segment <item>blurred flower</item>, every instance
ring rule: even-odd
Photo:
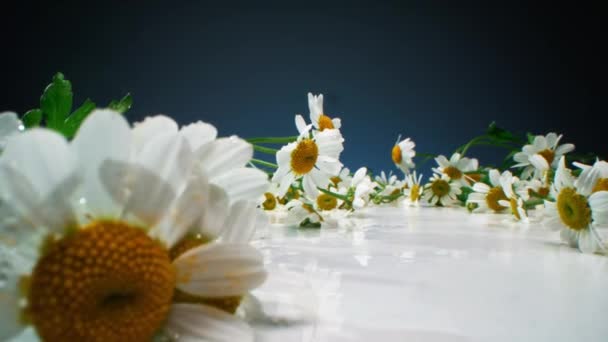
[[[523,167],[523,171],[521,175],[521,179],[527,179],[532,176],[539,179],[543,177],[545,172],[551,168],[555,168],[560,158],[565,154],[574,150],[574,144],[568,144],[558,145],[562,136],[555,133],[550,133],[545,136],[539,135],[535,137],[533,143],[523,146],[522,151],[517,153],[513,156],[514,161],[518,163],[512,167]]]
[[[397,167],[405,173],[407,174],[411,168],[415,167],[413,160],[416,154],[415,149],[415,144],[409,137],[399,142],[400,136],[392,149],[391,154],[392,160]]]

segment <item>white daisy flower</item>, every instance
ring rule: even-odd
[[[370,195],[378,185],[374,182],[372,182],[370,177],[367,173],[367,168],[363,167],[357,170],[354,175],[350,184],[350,188],[354,188],[353,202],[352,203],[354,208],[359,209],[365,207],[369,203],[370,199]]]
[[[502,176],[497,169],[491,169],[488,174],[490,183],[489,185],[482,182],[477,182],[473,184],[473,192],[469,194],[467,201],[467,205],[471,203],[477,205],[473,212],[485,212],[489,211],[500,212],[510,207],[502,205],[500,201],[506,201],[510,198],[504,192],[502,183],[507,184],[513,182],[512,175],[506,171]],[[504,177],[508,179],[500,179]]]
[[[392,160],[397,167],[405,173],[408,174],[409,170],[415,167],[415,163],[413,161],[414,156],[415,158],[416,153],[414,149],[416,144],[409,138],[400,141],[400,136],[397,141],[393,147],[391,152],[391,156]]]
[[[520,180],[523,187],[527,190],[528,196],[532,196],[540,198],[545,198],[550,195],[551,191],[551,186],[546,183],[546,182],[539,179],[534,178],[529,180]]]
[[[593,192],[604,191],[608,191],[608,163],[604,161],[597,160],[593,166],[587,165],[581,163],[575,162],[573,164],[582,170],[582,171],[578,179],[576,180],[575,185],[578,188],[582,188],[587,187],[592,185],[594,187],[590,190]],[[584,191],[588,191],[590,189],[585,189]]]
[[[323,107],[323,94],[320,94],[317,96],[309,92],[308,95],[308,102],[310,114],[310,119],[313,125],[317,130],[322,131],[326,129],[341,129],[341,120],[338,118],[331,118],[325,114]]]
[[[337,188],[346,187],[350,186],[353,177],[351,176],[349,168],[343,167],[339,174],[338,175],[331,178],[331,183],[329,184],[330,188],[332,187]]]
[[[385,172],[382,170],[380,175],[375,177],[375,181],[382,190],[379,194],[383,196],[388,196],[395,195],[401,191],[405,184],[405,181],[399,180],[397,176],[391,173],[387,176]]]
[[[220,188],[208,184],[204,174],[198,171],[188,142],[178,134],[168,132],[150,140],[140,151],[134,153],[134,136],[123,115],[107,110],[98,110],[89,115],[70,144],[55,132],[45,129],[33,129],[10,138],[0,159],[0,197],[3,201],[0,235],[8,238],[1,241],[11,258],[0,261],[0,298],[9,300],[0,307],[0,341],[19,334],[26,322],[33,326],[40,339],[49,341],[122,340],[139,341],[150,340],[160,333],[189,340],[254,341],[251,330],[233,315],[240,297],[262,283],[266,276],[261,254],[246,243],[250,222],[256,210],[245,201],[237,201],[229,207],[214,197]],[[205,243],[215,232],[223,242]]]
[[[599,234],[597,229],[608,227],[608,191],[601,189],[594,190],[598,182],[598,178],[588,175],[576,181],[565,163],[565,158],[561,157],[559,161],[553,186],[556,197],[556,202],[545,201],[545,214],[547,218],[544,223],[552,229],[560,229],[562,240],[586,253],[606,253],[606,247]]]
[[[439,174],[443,174],[464,186],[468,186],[475,180],[465,173],[475,171],[479,168],[478,159],[463,157],[458,153],[454,153],[449,160],[444,155],[440,155],[434,159],[438,163],[438,167],[433,169],[433,171]]]
[[[437,206],[450,206],[458,202],[457,196],[461,194],[460,184],[451,180],[450,178],[445,175],[434,174],[429,180],[429,182],[424,186],[423,195],[423,199],[429,204]]]
[[[527,213],[524,206],[524,200],[529,199],[528,190],[524,183],[519,180],[518,177],[513,176],[510,171],[504,171],[501,175],[499,180],[504,194],[507,197],[498,201],[499,205],[510,209],[514,219],[525,223],[529,221]]]
[[[550,133],[545,136],[539,135],[535,137],[533,143],[523,146],[522,151],[517,153],[513,156],[514,161],[518,163],[512,167],[524,167],[521,178],[526,180],[532,176],[539,179],[543,177],[545,172],[551,168],[557,167],[558,162],[563,155],[574,150],[574,144],[568,144],[558,145],[562,136],[555,133]]]
[[[406,182],[405,186],[403,190],[404,196],[409,204],[417,206],[421,197],[423,193],[423,188],[421,184],[422,176],[423,175],[417,176],[416,171],[411,172],[413,173],[408,174],[406,178]]]
[[[314,199],[318,193],[317,187],[324,189],[328,187],[331,178],[339,173],[342,167],[339,157],[343,149],[343,139],[339,131],[332,129],[314,133],[311,135],[301,135],[298,140],[282,147],[276,154],[278,168],[274,174],[272,180],[274,182],[280,183],[278,194],[282,196],[296,180],[301,180],[304,192],[310,197]]]
[[[323,219],[321,215],[315,210],[313,205],[306,202],[303,198],[289,201],[286,205],[288,210],[287,218],[285,224],[292,226],[300,226],[303,222],[308,221],[311,223],[320,223]]]
[[[133,129],[134,143],[136,151],[141,149],[152,139],[159,135],[166,134],[170,132],[184,137],[189,143],[193,151],[196,162],[208,178],[210,183],[218,186],[225,190],[232,202],[243,199],[255,201],[263,194],[268,186],[267,174],[256,168],[247,167],[253,156],[253,146],[244,140],[235,136],[217,138],[217,129],[212,125],[201,121],[185,126],[179,129],[177,123],[171,118],[161,115],[146,118],[143,122],[135,124]]]
[[[0,153],[4,148],[5,144],[8,137],[18,132],[23,130],[23,126],[21,122],[16,114],[12,112],[4,112],[0,114]]]

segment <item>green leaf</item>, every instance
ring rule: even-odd
[[[65,121],[62,130],[62,132],[68,139],[74,137],[80,126],[84,120],[96,107],[95,103],[93,103],[90,99],[86,99],[84,103],[69,116]]]
[[[131,94],[127,93],[123,98],[118,101],[114,100],[109,103],[108,108],[124,114],[126,112],[131,108],[133,100]]]
[[[533,144],[535,137],[536,136],[529,132],[525,135],[527,135],[528,142],[529,144]]]
[[[460,202],[464,204],[467,202],[469,194],[475,191],[470,187],[466,186],[462,186],[464,187],[461,187],[461,194],[457,196],[457,198]]]
[[[32,109],[24,114],[21,120],[26,128],[30,128],[39,126],[41,122],[43,114],[42,110],[38,109]]]
[[[73,96],[71,84],[69,81],[64,79],[64,75],[58,72],[54,77],[52,83],[48,85],[41,97],[40,101],[41,105],[40,107],[45,116],[47,127],[61,132],[61,129],[65,120],[70,113],[72,108]]]
[[[504,129],[497,126],[495,122],[492,122],[489,126],[487,131],[487,135],[494,138],[498,140],[507,141],[513,141],[514,139],[514,135],[510,132]]]

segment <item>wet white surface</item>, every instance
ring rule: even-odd
[[[558,233],[548,231],[536,223],[531,223],[528,230],[510,222],[508,215],[470,214],[464,209],[430,208],[377,208],[370,211],[356,228],[344,230],[273,227],[254,243],[266,254],[270,278],[263,287],[255,291],[266,317],[253,322],[257,341],[432,341],[608,341],[608,257],[585,255],[560,243]]]

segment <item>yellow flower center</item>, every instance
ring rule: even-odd
[[[42,340],[47,341],[149,341],[166,320],[171,304],[175,286],[175,274],[167,250],[159,243],[148,236],[144,230],[121,222],[107,221],[96,221],[57,240],[49,240],[42,256],[34,268],[29,285],[28,304],[24,314],[31,321]]]
[[[449,166],[445,168],[444,167],[443,173],[447,175],[450,179],[457,180],[458,180],[463,177],[461,176],[463,175],[461,171],[457,168],[453,166]]]
[[[276,197],[272,194],[267,192],[267,193],[264,194],[265,198],[265,200],[262,205],[265,211],[266,210],[271,210],[275,209],[277,202]]]
[[[549,165],[549,167],[552,163],[555,157],[555,152],[550,149],[546,149],[537,153],[542,156],[547,162]]]
[[[400,145],[395,145],[392,150],[391,155],[392,159],[395,164],[400,164],[402,160],[402,152],[400,147],[398,146]]]
[[[234,315],[241,302],[242,296],[211,298],[207,298],[188,293],[179,289],[176,289],[172,300],[177,303],[198,304],[213,306],[214,307]],[[188,234],[174,246],[170,251],[171,260],[174,260],[181,255],[190,250],[198,247],[211,241],[211,239],[199,234]]]
[[[334,176],[330,178],[331,182],[337,187],[340,182],[342,181],[340,177],[336,176]]]
[[[431,185],[431,189],[433,194],[438,197],[443,197],[449,194],[450,190],[450,186],[448,182],[442,179],[438,179],[434,181],[433,181]]]
[[[317,160],[319,154],[317,145],[314,140],[306,138],[300,141],[295,149],[291,152],[291,168],[295,174],[300,175],[306,174],[312,170]]]
[[[333,129],[335,128],[333,124],[332,119],[328,116],[323,114],[319,117],[318,122],[319,130],[322,131],[326,129]]]
[[[514,216],[518,221],[522,219],[518,209],[518,202],[516,198],[514,197],[512,198],[511,198],[509,202],[512,213]]]
[[[592,190],[593,193],[600,191],[608,191],[608,178],[600,178]]]
[[[589,226],[591,222],[591,210],[585,197],[579,194],[572,188],[564,188],[559,194],[557,200],[557,207],[560,218],[565,225],[574,230],[582,230]]]
[[[413,184],[413,185],[410,192],[410,199],[412,202],[416,202],[419,200],[420,196],[420,185],[418,184]]]
[[[501,200],[507,200],[507,198],[503,191],[501,187],[494,187],[489,190],[489,191],[485,198],[486,203],[489,208],[497,212],[502,210],[507,208],[499,204],[500,199]]]
[[[330,195],[326,194],[322,194],[317,197],[317,206],[322,210],[331,210],[336,208],[337,206],[337,199],[334,197]]]

